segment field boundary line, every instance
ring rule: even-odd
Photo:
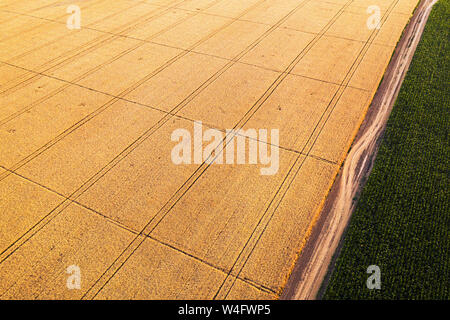
[[[426,4],[434,0],[424,0],[420,4],[407,26],[395,50],[383,79],[369,108],[371,113],[364,120],[360,127],[352,146],[340,170],[339,177],[335,180],[322,209],[317,223],[305,247],[305,253],[300,255],[281,297],[283,299],[316,299],[320,294],[322,282],[326,277],[327,272],[334,262],[333,254],[339,250],[341,240],[356,202],[348,198],[355,196],[365,179],[369,174],[378,149],[380,139],[396,97],[411,60],[402,66],[402,71],[398,72],[397,68],[399,63],[406,63],[401,59],[411,59],[423,30],[424,23],[419,30],[416,24],[427,19],[421,11]],[[384,91],[393,88],[392,95],[386,96]],[[365,136],[369,134],[369,140],[364,142]],[[371,122],[381,118],[381,122],[375,123]],[[374,125],[375,132],[371,132]]]
[[[15,171],[23,166],[47,150],[93,118],[107,109],[115,103],[150,79],[164,70],[178,60],[187,55],[190,52],[186,50],[179,53],[165,62],[164,64],[154,70],[149,74],[142,78],[126,89],[117,95],[111,95],[112,99],[108,101],[98,108],[60,133],[55,137],[39,148],[12,166],[11,170]],[[194,48],[199,45],[208,40],[216,34],[236,21],[232,20],[227,23],[227,24],[220,27],[192,45],[191,47]],[[250,10],[264,2],[266,0],[261,0],[247,10]],[[0,175],[0,181],[10,174],[6,172],[1,174]],[[157,123],[157,124],[162,121],[171,113],[164,112],[165,114]],[[63,85],[65,86],[61,91],[71,86],[72,84]],[[212,5],[213,5],[222,0],[216,0]],[[95,90],[85,87],[85,89],[94,91]],[[152,128],[156,126],[155,124]]]
[[[271,212],[266,219],[267,219],[260,233],[253,246],[239,270],[238,275],[241,273],[256,246],[270,222],[273,216],[276,212],[284,197],[307,158],[301,155],[305,153],[309,156],[312,149],[319,136],[326,124],[339,100],[347,88],[347,85],[366,53],[379,31],[378,29],[375,29],[366,41],[364,46],[348,71],[345,77],[322,116],[302,150],[302,154],[299,154],[293,165],[289,171],[279,190],[274,198],[271,202],[266,210]],[[322,204],[319,207],[318,212],[313,217],[306,233],[306,236],[309,237],[312,228],[316,223]],[[395,0],[391,4],[390,8],[385,13],[380,23],[382,26],[395,6],[399,0]],[[278,195],[280,199],[276,200],[275,208],[271,209],[272,203]],[[233,282],[224,297],[226,297],[235,283]],[[283,191],[281,191],[286,181],[288,181]],[[281,290],[277,293],[281,295]],[[265,218],[266,212],[262,218]],[[292,176],[290,177],[291,172],[293,172]],[[303,151],[307,148],[307,152]],[[255,229],[259,227],[259,223]],[[304,242],[300,250],[301,252]]]
[[[124,56],[145,45],[147,43],[142,41],[122,51],[101,64],[92,68],[71,80],[63,80],[43,73],[52,70],[57,70],[61,67],[58,64],[58,68],[54,69],[55,67],[50,68],[42,72],[36,72],[32,70],[26,70],[30,72],[37,73],[31,79],[37,78],[40,79],[44,77],[47,77],[60,80],[67,83],[60,86],[62,87],[57,88],[41,98],[33,102],[27,106],[8,116],[0,121],[0,126],[5,124],[25,113],[44,101],[51,98],[71,86],[74,85],[112,96],[119,99],[121,95],[126,95],[127,93],[123,94],[113,95],[80,85],[76,83],[96,72],[105,66],[111,64]],[[183,17],[164,29],[150,36],[148,39],[151,39],[160,35],[168,31],[179,24],[184,22],[195,15]],[[0,61],[0,63],[7,64],[18,68],[22,68],[15,65]],[[69,59],[75,58],[79,58],[79,56],[73,56]],[[219,2],[223,0],[215,0]],[[169,63],[166,67],[170,66]],[[200,12],[196,13],[200,15]],[[69,61],[64,61],[68,63]]]
[[[132,30],[140,25],[148,22],[165,14],[177,6],[188,0],[181,0],[173,5],[159,12],[152,11],[130,22],[117,27],[114,31],[120,32],[118,34],[106,32],[82,45],[69,50],[54,58],[43,63],[39,68],[48,68],[44,70],[35,70],[38,72],[46,72],[50,70],[57,70],[61,67],[71,62],[74,58],[78,58],[87,54],[99,48],[105,44],[120,38],[122,33]],[[23,74],[15,79],[17,83],[10,87],[0,92],[2,94],[14,89],[18,86],[22,85],[26,85],[29,81],[33,81],[35,76],[29,77],[28,79],[22,80],[28,76]],[[37,49],[33,49],[7,60],[7,62],[28,55]],[[105,16],[104,18],[90,24],[92,24],[105,20]],[[51,62],[56,64],[50,66]],[[91,29],[88,27],[83,27],[86,29]],[[75,32],[80,32],[80,30],[75,30]],[[99,32],[98,30],[92,29],[93,30]],[[145,19],[142,21],[139,19]]]
[[[98,172],[84,183],[65,200],[59,204],[19,238],[10,245],[7,249],[0,253],[0,264],[4,262],[7,258],[44,227],[55,217],[66,208],[77,198],[91,187],[98,180],[136,148],[155,131],[171,118],[165,115],[153,126],[115,157],[104,167]],[[227,25],[222,26],[195,43],[195,44],[190,47],[194,47],[202,43],[236,21],[235,19],[232,19]],[[260,5],[267,0],[260,0],[242,12],[240,15],[243,15]],[[147,80],[147,76],[134,85],[132,89],[127,89],[125,94],[139,86]],[[104,105],[109,105],[115,102],[113,98],[112,100]],[[5,178],[4,174],[0,175],[0,180]],[[101,112],[100,108],[93,112]],[[302,3],[309,1],[310,0],[304,0]],[[18,170],[13,168],[11,170],[13,171]],[[57,141],[53,141],[54,145]],[[134,239],[130,244],[134,243]],[[71,131],[72,133],[76,128]],[[62,136],[58,141],[63,138]],[[170,59],[167,63],[171,61]]]

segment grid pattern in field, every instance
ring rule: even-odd
[[[278,297],[306,240],[342,162],[363,119],[397,42],[418,1],[410,0],[115,0],[56,1],[52,0],[2,0],[0,9],[0,298],[5,299],[31,298],[204,299],[265,299]],[[204,130],[212,129],[222,134],[233,127],[243,137],[252,129],[279,129],[279,169],[275,175],[261,175],[259,166],[250,164],[218,165],[199,164],[175,165],[171,159],[171,134],[178,129],[191,130],[200,120]],[[81,290],[68,290],[66,270],[73,264],[81,269]],[[68,28],[68,18],[77,11],[66,11],[73,4],[80,10],[80,28]],[[378,6],[380,28],[369,28],[369,6]]]

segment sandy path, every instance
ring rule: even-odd
[[[278,298],[298,258],[307,242],[327,196],[363,120],[394,49],[418,0],[371,0],[380,7],[383,24],[378,32],[368,27],[365,0],[170,0],[128,1],[91,0],[80,2],[80,29],[67,28],[67,7],[52,5],[57,0],[21,1],[4,0],[7,5],[0,8],[0,28],[5,35],[0,42],[0,213],[0,257],[0,299],[34,298],[95,299],[259,299]],[[171,156],[177,144],[171,136],[175,132],[195,133],[198,127],[215,135],[218,156],[225,154],[223,147],[238,131],[277,155],[273,162],[277,169],[273,175],[260,174],[266,163],[209,164],[211,158],[189,159],[180,165]],[[69,290],[66,284],[69,266],[78,266],[83,278],[80,290]],[[251,134],[251,130],[278,129],[280,135],[269,144]],[[204,137],[198,147],[200,152],[212,142]],[[237,151],[235,155],[245,155],[251,150]]]
[[[420,4],[400,41],[383,81],[372,104],[371,108],[376,109],[375,113],[369,115],[366,124],[362,126],[358,138],[352,147],[342,168],[340,177],[335,183],[336,191],[330,194],[331,204],[325,207],[324,211],[331,207],[330,213],[314,245],[314,249],[308,248],[313,253],[309,255],[309,262],[300,261],[284,293],[283,298],[290,299],[315,299],[318,294],[334,254],[338,248],[341,238],[356,204],[353,200],[358,193],[365,178],[370,173],[379,144],[380,138],[384,131],[386,124],[404,78],[406,74],[433,5],[438,1],[436,0],[425,0]]]

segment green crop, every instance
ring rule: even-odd
[[[387,124],[386,130],[371,174],[363,190],[345,236],[341,252],[336,261],[336,265],[324,294],[324,299],[449,299],[450,271],[449,266],[450,236],[449,185],[449,104],[450,100],[449,89],[450,56],[448,47],[450,0],[441,0],[433,8],[422,37]],[[371,275],[366,273],[368,265],[378,265],[381,270],[381,289],[368,290],[366,280]]]

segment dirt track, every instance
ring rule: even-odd
[[[372,168],[378,148],[379,143],[391,111],[420,39],[432,7],[438,0],[425,0],[419,5],[399,43],[382,82],[372,103],[370,110],[346,159],[341,170],[340,175],[335,184],[323,212],[324,218],[315,230],[316,234],[311,242],[304,257],[300,259],[287,288],[283,295],[284,299],[315,299],[320,292],[321,286],[334,255],[338,249],[342,236],[357,202],[355,200]]]
[[[54,0],[3,0],[0,6],[0,295],[1,299],[109,299],[259,299],[278,298],[319,216],[328,192],[364,118],[390,58],[417,0],[120,0],[75,1],[81,14],[79,29],[69,22],[68,3]],[[277,153],[276,170],[271,176],[260,173],[268,164],[244,162],[212,164],[208,161],[223,154],[233,137],[251,136],[252,129],[279,129],[279,139],[268,141],[259,135],[248,140]],[[173,160],[174,132],[194,133],[193,143],[186,143],[189,151],[214,146],[214,153],[177,162]],[[75,266],[81,270],[81,289],[67,288],[68,268]],[[376,4],[379,8],[379,30],[368,26],[367,7]],[[196,126],[218,139],[196,142]],[[249,144],[235,156],[250,153]]]

